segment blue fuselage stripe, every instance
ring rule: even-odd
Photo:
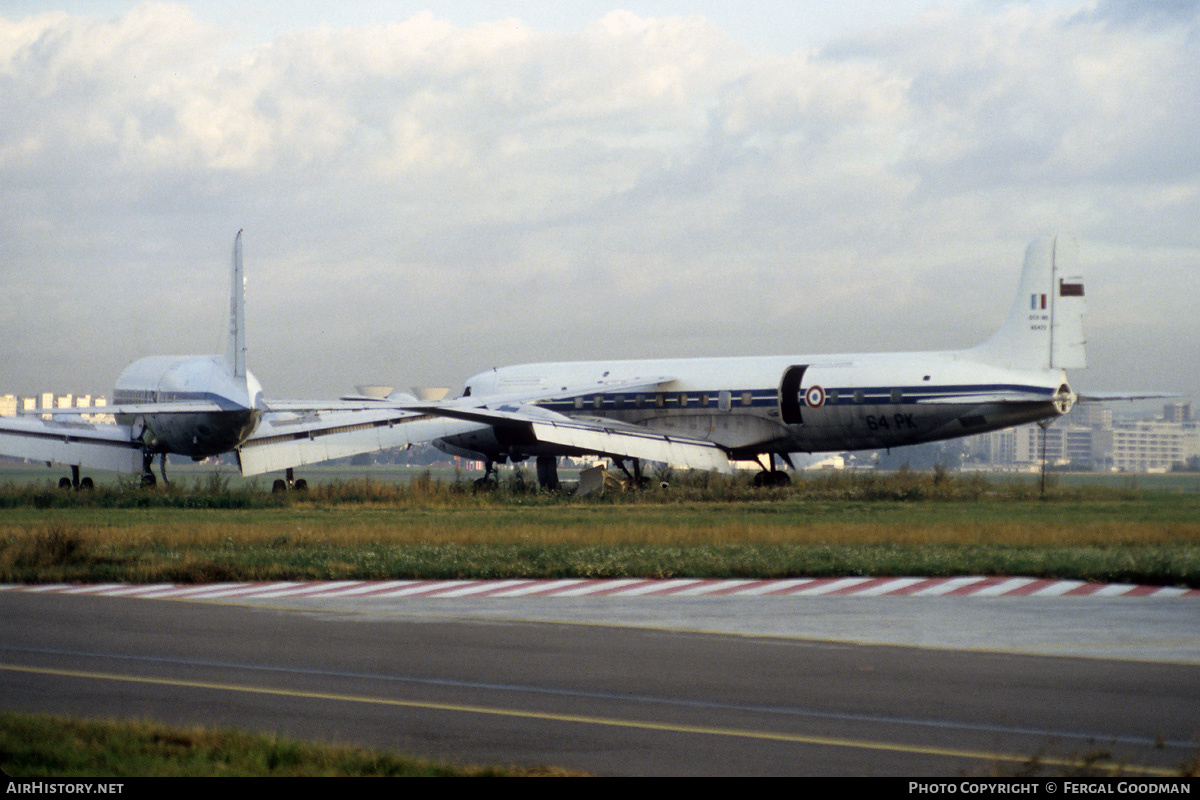
[[[565,400],[552,400],[539,403],[541,407],[560,412],[599,410],[678,410],[684,408],[718,408],[722,394],[728,394],[731,409],[777,407],[779,403],[779,389],[690,390],[684,391],[594,393]],[[971,396],[1007,393],[1037,394],[1051,400],[1056,390],[1042,386],[1003,384],[980,385],[860,387],[825,387],[825,405],[870,405],[911,404],[920,400],[961,398],[964,403],[971,403]],[[749,403],[742,402],[748,395]]]

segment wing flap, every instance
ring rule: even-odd
[[[665,434],[635,425],[594,418],[573,418],[535,406],[502,404],[497,408],[427,404],[419,408],[429,413],[492,426],[500,433],[508,432],[508,438],[530,444],[549,444],[604,456],[659,461],[695,469],[727,471],[732,467],[725,452],[718,446],[705,440]]]
[[[651,431],[634,431],[573,423],[562,424],[542,421],[530,423],[533,434],[539,442],[564,446],[596,454],[662,462],[694,469],[728,472],[732,467],[723,449],[709,442],[681,437],[674,437]]]

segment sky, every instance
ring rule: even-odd
[[[1200,3],[1102,0],[1027,2],[589,2],[31,2],[10,0],[0,10],[0,393],[109,393],[122,367],[145,355],[221,352],[227,323],[229,263],[235,233],[244,228],[249,364],[270,398],[332,398],[360,384],[461,387],[466,377],[494,366],[534,361],[951,349],[984,341],[1009,311],[1027,243],[1048,231],[1076,236],[1087,290],[1088,369],[1070,374],[1076,390],[1168,391],[1200,401],[1200,80]]]

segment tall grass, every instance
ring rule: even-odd
[[[589,505],[668,504],[684,502],[747,502],[785,499],[895,501],[1017,499],[1043,498],[1038,479],[995,480],[981,473],[956,475],[940,470],[927,473],[904,469],[894,473],[866,472],[822,472],[802,475],[789,487],[755,488],[747,476],[698,471],[669,471],[659,474],[642,490],[614,491],[578,498],[570,487],[556,491],[541,490],[527,471],[517,468],[488,491],[479,491],[470,479],[436,477],[428,470],[414,476],[407,484],[356,477],[324,481],[303,492],[273,493],[253,482],[232,486],[230,478],[219,473],[145,490],[131,480],[86,491],[63,491],[51,482],[0,484],[0,510],[14,508],[270,508],[309,504],[457,505],[462,506],[585,504]],[[1091,498],[1137,499],[1148,491],[1131,482],[1117,487],[1094,484],[1067,485],[1050,475],[1043,500],[1068,501]]]
[[[1014,574],[1200,586],[1200,495],[1157,493],[1134,487],[1052,486],[1043,502],[1036,484],[904,471],[892,475],[825,473],[783,488],[755,489],[742,480],[708,473],[680,473],[666,490],[654,488],[582,498],[563,492],[540,492],[527,480],[516,479],[479,493],[470,482],[419,475],[407,485],[359,480],[335,481],[281,496],[209,482],[149,491],[127,486],[85,493],[11,486],[0,489],[0,581],[176,581],[372,578],[739,576]]]

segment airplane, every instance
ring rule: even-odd
[[[156,485],[151,462],[158,455],[164,481],[167,454],[179,454],[199,461],[228,452],[255,451],[256,457],[239,464],[245,476],[283,469],[287,478],[274,480],[273,490],[306,489],[305,479],[295,480],[292,467],[391,447],[450,433],[471,426],[438,418],[424,417],[395,408],[363,407],[363,403],[265,400],[261,385],[247,369],[242,234],[239,230],[234,243],[227,345],[224,354],[195,356],[152,356],[132,362],[117,378],[111,406],[67,409],[39,409],[22,416],[0,418],[0,454],[67,465],[72,477],[59,479],[60,488],[93,489],[93,478],[81,475],[82,467],[139,475],[142,486]],[[97,414],[112,415],[115,422],[96,421]],[[401,395],[396,399],[417,401],[415,397]],[[394,434],[403,422],[409,427]]]
[[[844,354],[535,363],[493,369],[470,377],[459,400],[408,407],[429,414],[478,423],[476,429],[438,438],[433,444],[445,452],[484,460],[490,476],[496,463],[535,457],[540,484],[557,485],[557,456],[593,453],[610,457],[633,481],[642,482],[640,460],[651,459],[710,469],[727,469],[731,461],[756,461],[760,468],[754,480],[760,486],[788,484],[789,474],[775,466],[777,457],[794,470],[790,454],[881,449],[963,437],[1028,423],[1050,424],[1078,402],[1170,396],[1120,393],[1080,395],[1072,390],[1065,371],[1085,368],[1084,285],[1076,265],[1078,245],[1067,237],[1043,236],[1028,246],[1015,301],[998,331],[983,343],[966,349],[935,352]],[[688,452],[665,453],[673,445]]]

